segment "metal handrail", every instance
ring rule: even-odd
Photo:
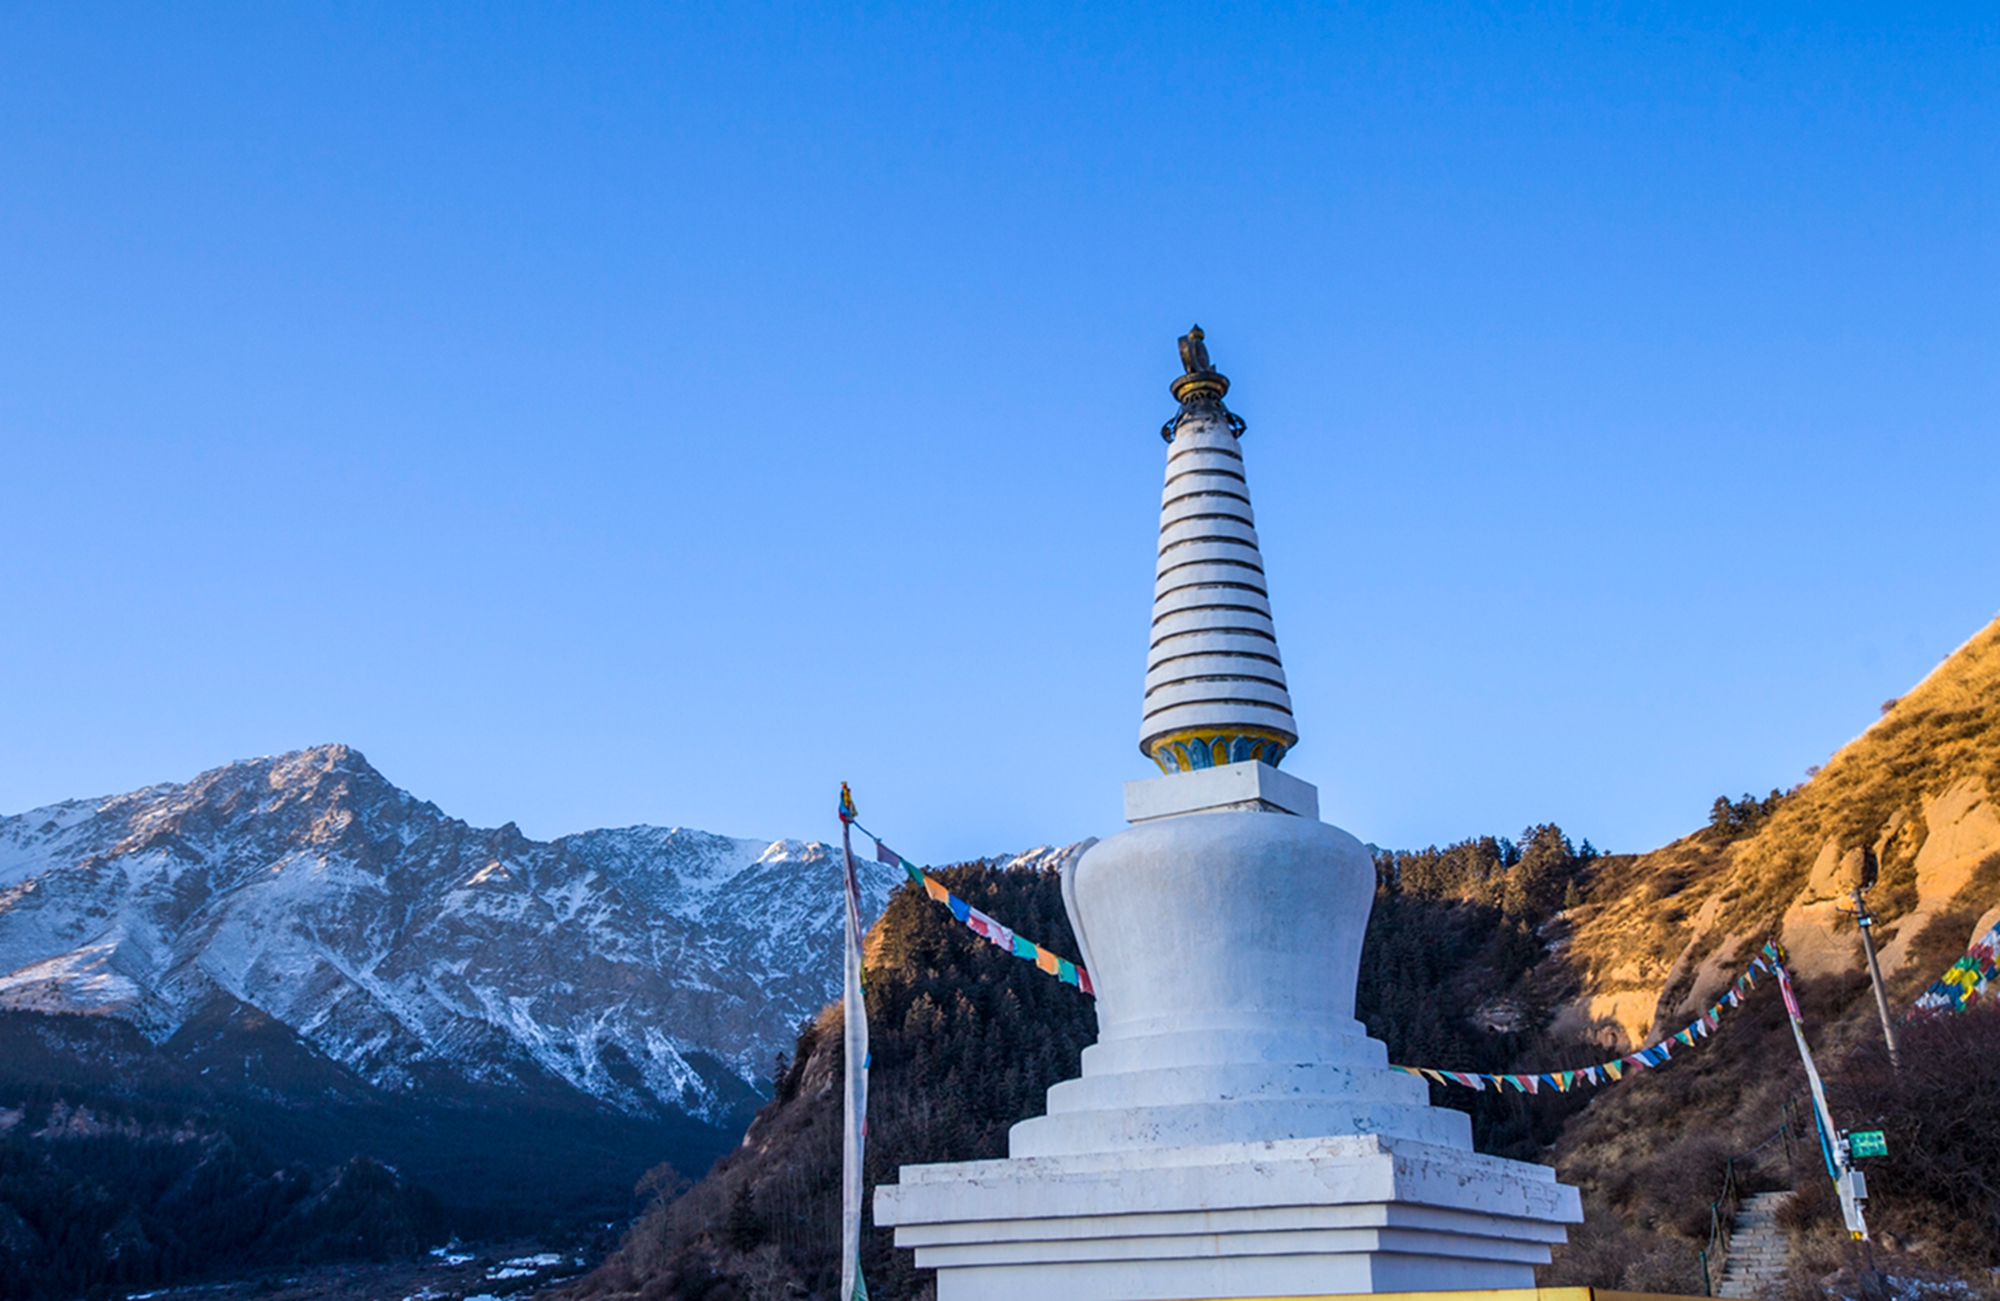
[[[1707,1246],[1698,1250],[1703,1275],[1705,1296],[1715,1296],[1712,1269],[1718,1260],[1725,1264],[1736,1215],[1741,1208],[1741,1196],[1735,1173],[1737,1163],[1748,1159],[1780,1139],[1784,1141],[1789,1155],[1792,1139],[1792,1100],[1788,1099],[1782,1104],[1783,1120],[1775,1132],[1753,1148],[1726,1159],[1724,1184],[1721,1193],[1710,1203],[1711,1225]]]
[[[1731,1157],[1726,1160],[1724,1185],[1721,1194],[1710,1203],[1711,1227],[1707,1246],[1699,1252],[1703,1274],[1705,1295],[1715,1296],[1710,1263],[1717,1258],[1718,1248],[1726,1253],[1734,1218],[1741,1204],[1734,1171],[1737,1158]]]

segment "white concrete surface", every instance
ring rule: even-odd
[[[1250,812],[1208,812],[1144,822],[1097,843],[1078,861],[1069,893],[1074,925],[1093,960],[1099,1045],[1166,1050],[1167,1041],[1183,1039],[1201,1064],[1223,1065],[1229,1058],[1204,1039],[1212,1031],[1253,1032],[1275,1037],[1287,1061],[1357,1063],[1364,1033],[1352,1013],[1361,942],[1374,890],[1373,859],[1356,838],[1314,819]],[[1092,1071],[1094,1048],[1085,1053],[1085,1075]],[[1191,774],[1167,780],[1200,780]]]
[[[1134,824],[1165,817],[1210,811],[1258,811],[1287,813],[1314,820],[1318,818],[1317,788],[1266,763],[1250,760],[1189,772],[1127,782],[1124,786],[1125,820]]]
[[[903,1168],[901,1184],[877,1190],[876,1224],[897,1226],[897,1244],[914,1249],[917,1267],[938,1269],[939,1301],[988,1301],[1049,1293],[1078,1301],[1257,1296],[1533,1286],[1533,1267],[1580,1217],[1575,1191],[1559,1185],[1546,1169],[1398,1139],[1361,1135]]]

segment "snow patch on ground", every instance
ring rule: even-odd
[[[27,1011],[107,1014],[138,1002],[141,992],[135,981],[109,968],[117,947],[116,940],[105,940],[23,966],[0,977],[0,1007]]]

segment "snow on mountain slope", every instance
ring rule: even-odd
[[[228,765],[188,781],[97,800],[76,800],[0,819],[0,1008],[117,1015],[162,1042],[206,1004],[226,995],[263,1010],[334,1059],[387,1090],[449,1090],[461,1082],[505,1088],[544,1087],[549,1076],[634,1114],[666,1110],[715,1119],[762,1082],[799,1023],[835,994],[839,972],[838,849],[816,842],[746,840],[646,826],[586,832],[543,844],[514,828],[474,829],[390,784],[355,751],[336,745]],[[894,883],[884,871],[866,874],[871,915]]]

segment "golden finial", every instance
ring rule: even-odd
[[[1195,324],[1188,334],[1179,339],[1179,350],[1185,373],[1173,381],[1170,387],[1173,396],[1184,404],[1197,398],[1209,396],[1219,399],[1228,391],[1229,381],[1213,368],[1204,342],[1205,336],[1200,327]]]

